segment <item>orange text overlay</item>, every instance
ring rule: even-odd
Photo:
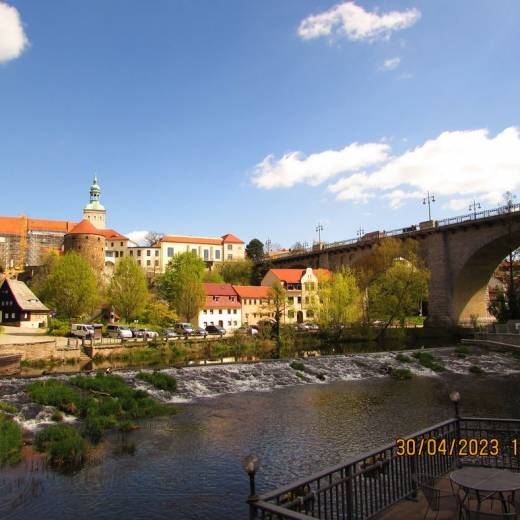
[[[503,446],[498,439],[492,438],[468,438],[436,439],[432,438],[408,439],[399,438],[396,440],[397,456],[408,456],[425,455],[434,456],[438,455],[463,457],[467,456],[490,457],[495,457],[499,456],[505,452],[516,457],[520,447],[518,441],[514,438],[508,446]]]

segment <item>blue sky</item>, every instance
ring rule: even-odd
[[[217,235],[232,232],[247,241],[254,237],[286,245],[314,240],[316,223],[323,222],[325,241],[355,237],[357,230],[393,229],[427,219],[421,196],[428,188],[438,196],[432,212],[436,218],[467,212],[468,202],[476,198],[485,207],[494,207],[503,191],[520,187],[520,30],[520,3],[516,0],[359,1],[353,3],[318,0],[241,0],[67,1],[12,0],[0,3],[0,175],[9,196],[3,196],[0,214],[79,220],[94,171],[99,177],[110,226],[122,232],[151,229],[167,233]],[[16,31],[16,15],[27,44]]]

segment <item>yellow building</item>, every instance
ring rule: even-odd
[[[259,321],[267,320],[273,318],[273,313],[269,311],[268,305],[269,293],[270,287],[264,286],[245,286],[233,285],[233,287],[238,296],[241,306],[242,324],[252,326],[257,325]]]
[[[324,269],[313,270],[311,267],[304,269],[270,269],[264,277],[261,283],[262,286],[272,287],[278,282],[286,289],[287,295],[287,302],[284,315],[284,322],[289,324],[300,323],[313,320],[319,281],[319,277],[331,275],[329,271]]]

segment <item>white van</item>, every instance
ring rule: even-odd
[[[76,337],[85,338],[90,338],[94,337],[94,327],[90,325],[82,324],[72,324],[71,327],[71,334]]]
[[[116,338],[132,338],[133,336],[132,332],[129,328],[125,326],[113,325],[108,325],[106,331],[107,329],[107,334],[109,337]]]

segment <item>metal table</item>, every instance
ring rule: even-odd
[[[507,493],[512,493],[514,498],[515,491],[520,490],[520,475],[516,474],[504,469],[486,468],[473,466],[470,466],[454,471],[450,475],[450,480],[457,484],[465,490],[464,502],[473,490],[477,498],[479,510],[482,501],[493,495],[498,495],[502,504],[504,512],[508,512],[508,502],[505,495]]]

